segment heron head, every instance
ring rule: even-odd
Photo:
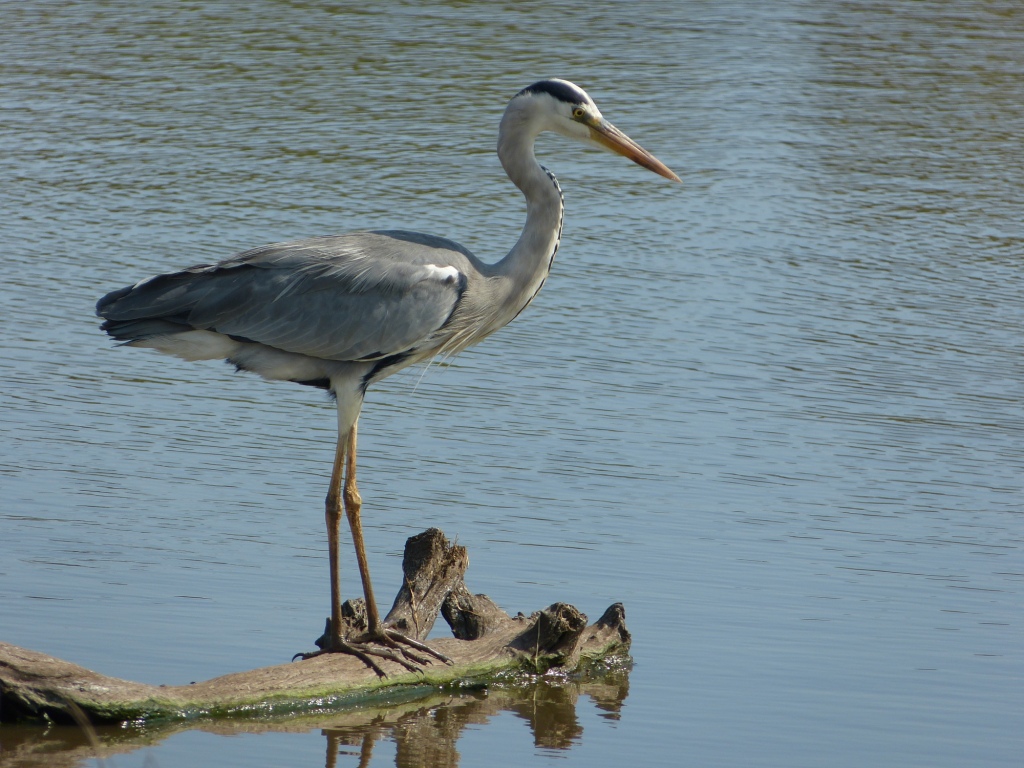
[[[509,106],[520,104],[522,110],[538,123],[537,134],[544,130],[550,130],[565,136],[623,156],[663,177],[679,182],[679,177],[660,161],[604,118],[594,101],[582,88],[570,82],[559,79],[549,79],[537,82],[516,94]]]

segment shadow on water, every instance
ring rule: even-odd
[[[0,768],[74,768],[96,759],[102,767],[112,757],[159,745],[177,734],[192,730],[223,736],[256,735],[270,733],[311,733],[319,729],[326,739],[324,766],[350,765],[355,757],[360,768],[371,765],[376,747],[382,742],[393,741],[396,767],[429,766],[440,768],[460,765],[459,741],[470,728],[483,726],[501,713],[510,713],[529,725],[535,747],[551,750],[566,750],[580,743],[584,729],[577,712],[581,697],[587,697],[603,718],[618,719],[628,691],[628,668],[620,667],[590,672],[581,679],[549,678],[511,679],[474,690],[434,692],[396,703],[395,699],[339,713],[322,713],[278,720],[227,720],[150,725],[138,728],[111,726],[84,729],[70,726],[0,726]],[[159,765],[147,758],[144,765]]]

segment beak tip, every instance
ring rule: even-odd
[[[660,161],[607,121],[603,121],[598,125],[591,125],[590,130],[590,137],[592,141],[672,181],[681,183],[681,178]]]
[[[650,170],[665,178],[678,183],[682,183],[681,178],[676,173],[659,161],[655,161],[657,163],[646,166]]]

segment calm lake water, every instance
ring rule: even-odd
[[[119,677],[172,685],[285,661],[319,635],[328,607],[322,505],[334,443],[334,409],[320,392],[110,345],[91,313],[98,296],[132,281],[276,240],[395,225],[450,236],[493,262],[515,242],[525,211],[492,152],[504,101],[533,80],[558,75],[585,86],[609,118],[681,174],[675,186],[621,159],[545,137],[537,150],[566,190],[566,222],[555,271],[535,303],[510,327],[446,365],[410,370],[372,391],[361,423],[361,484],[372,567],[382,596],[397,591],[404,538],[435,525],[470,549],[468,583],[514,613],[569,601],[593,617],[622,600],[634,638],[632,667],[601,679],[428,700],[364,718],[182,732],[127,744],[108,766],[320,766],[335,753],[338,765],[1018,766],[1024,753],[1024,277],[1024,9],[1007,2],[722,2],[318,3],[5,3],[0,31],[0,307],[0,638]],[[26,741],[67,742],[39,765],[97,765],[73,733],[0,729],[0,765],[12,764]],[[357,583],[349,558],[343,586]]]

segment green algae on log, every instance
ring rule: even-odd
[[[382,679],[355,657],[342,654],[324,655],[302,661],[240,672],[185,686],[154,686],[104,676],[66,661],[0,642],[0,722],[32,721],[110,723],[146,723],[223,718],[260,718],[339,710],[393,697],[400,699],[417,691],[484,684],[487,680],[516,669],[539,673],[555,668],[569,673],[597,660],[627,653],[630,641],[621,604],[612,605],[596,623],[588,625],[586,616],[568,604],[556,603],[529,616],[509,616],[484,595],[472,595],[462,581],[469,561],[465,548],[450,544],[439,529],[431,529],[407,540],[403,565],[405,581],[385,621],[418,640],[426,639],[440,611],[453,629],[454,637],[431,640],[429,645],[449,657],[454,664],[431,663],[412,673],[392,661],[379,660],[388,677]],[[347,612],[354,628],[360,620],[359,602],[352,601]]]
[[[627,658],[617,657],[593,664],[572,674],[551,673],[539,676],[523,672],[504,673],[489,679],[485,686],[436,689],[426,687],[382,694],[355,707],[274,717],[168,720],[127,727],[120,724],[76,726],[5,725],[0,728],[0,767],[79,768],[88,761],[102,762],[144,748],[154,748],[173,736],[188,731],[218,736],[234,736],[275,733],[309,735],[318,730],[325,739],[326,766],[342,765],[339,754],[358,755],[361,765],[377,765],[373,760],[376,743],[388,741],[388,751],[397,751],[398,765],[458,766],[462,761],[457,745],[468,729],[474,731],[506,711],[527,724],[533,745],[550,750],[565,750],[577,744],[585,729],[577,713],[584,697],[606,718],[617,719],[629,691]]]

